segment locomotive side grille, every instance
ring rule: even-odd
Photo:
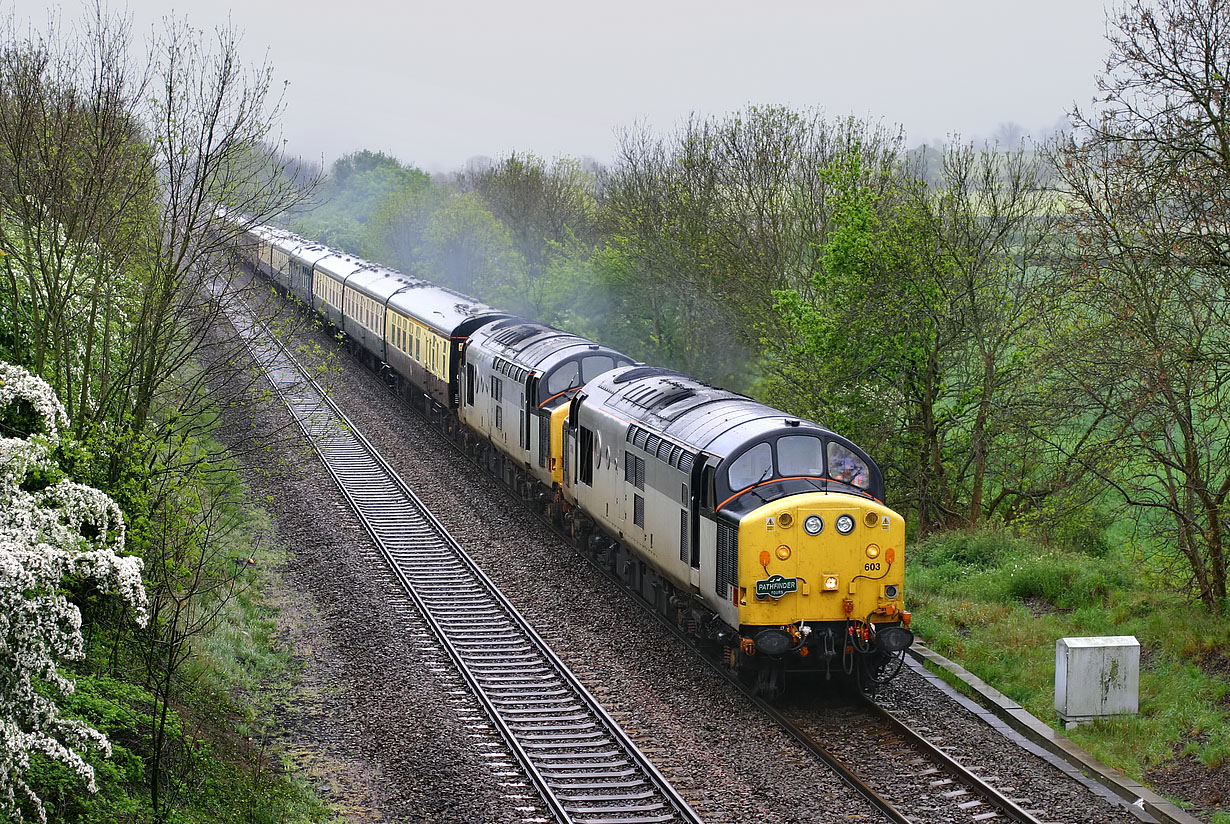
[[[717,562],[715,590],[720,597],[728,597],[729,588],[734,588],[738,586],[738,540],[736,527],[730,525],[724,522],[719,522],[717,536]]]
[[[546,415],[539,419],[539,466],[545,468],[547,464],[549,441],[549,419]]]
[[[689,453],[685,452],[680,455],[678,463],[678,468],[684,472],[690,472],[694,463],[694,457]]]
[[[644,500],[642,496],[638,495],[634,495],[634,524],[639,527],[644,528],[645,522]]]
[[[669,463],[673,445],[666,441],[662,441],[659,445],[657,451],[657,457],[664,462]],[[673,447],[677,449],[679,447]]]
[[[681,510],[680,552],[680,560],[685,564],[690,562],[690,553],[688,521],[688,514],[686,510]]]
[[[624,462],[624,474],[625,482],[633,485],[638,489],[643,490],[645,481],[645,464],[644,459],[625,451]]]

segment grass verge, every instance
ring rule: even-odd
[[[1184,761],[1212,770],[1226,768],[1230,754],[1230,630],[1225,619],[1171,588],[1165,576],[1125,553],[1107,551],[1094,554],[1044,546],[998,531],[940,534],[918,544],[907,557],[915,629],[933,649],[957,661],[1045,721],[1061,729],[1054,707],[1055,642],[1058,638],[1103,635],[1133,635],[1141,644],[1140,706],[1138,715],[1117,717],[1081,725],[1066,734],[1097,757],[1148,784],[1148,772]],[[1214,821],[1230,824],[1230,815],[1217,813]]]

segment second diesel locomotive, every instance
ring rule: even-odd
[[[859,672],[865,683],[875,681],[913,640],[904,606],[905,519],[885,505],[883,476],[871,457],[849,440],[821,426],[669,370],[636,364],[628,356],[578,336],[506,314],[459,292],[344,254],[272,227],[245,225],[237,251],[244,261],[328,319],[369,363],[388,376],[403,394],[419,401],[498,476],[569,531],[579,546],[630,586],[648,604],[721,653],[726,663],[770,697],[782,691],[787,670]]]

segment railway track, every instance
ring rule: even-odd
[[[245,341],[249,351],[295,417],[395,575],[449,656],[555,819],[570,824],[699,824],[699,817],[545,644],[342,412],[243,303],[231,295],[227,301],[231,321]]]
[[[1015,797],[1013,787],[995,787],[999,776],[987,775],[973,765],[960,764],[932,740],[938,733],[912,729],[865,695],[851,696],[853,700],[836,706],[817,707],[815,702],[778,707],[753,699],[794,738],[843,774],[849,773],[876,793],[887,807],[894,809],[889,818],[898,823],[1011,821],[1020,824],[1045,824],[1036,813],[1025,808],[1031,799]]]

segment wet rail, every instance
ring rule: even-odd
[[[700,824],[698,816],[546,645],[380,455],[282,345],[242,302],[231,295],[227,300],[228,314],[252,355],[293,414],[394,573],[457,668],[556,820],[573,824]]]
[[[915,730],[864,695],[851,696],[851,700],[838,706],[775,706],[756,700],[793,738],[853,779],[867,786],[887,808],[894,809],[889,818],[899,822],[1017,822],[1021,824],[1045,824],[1036,812],[1026,809],[1031,800],[1014,796],[1015,788],[996,785],[1000,778],[976,765],[964,765],[946,753],[934,740],[943,732]]]

